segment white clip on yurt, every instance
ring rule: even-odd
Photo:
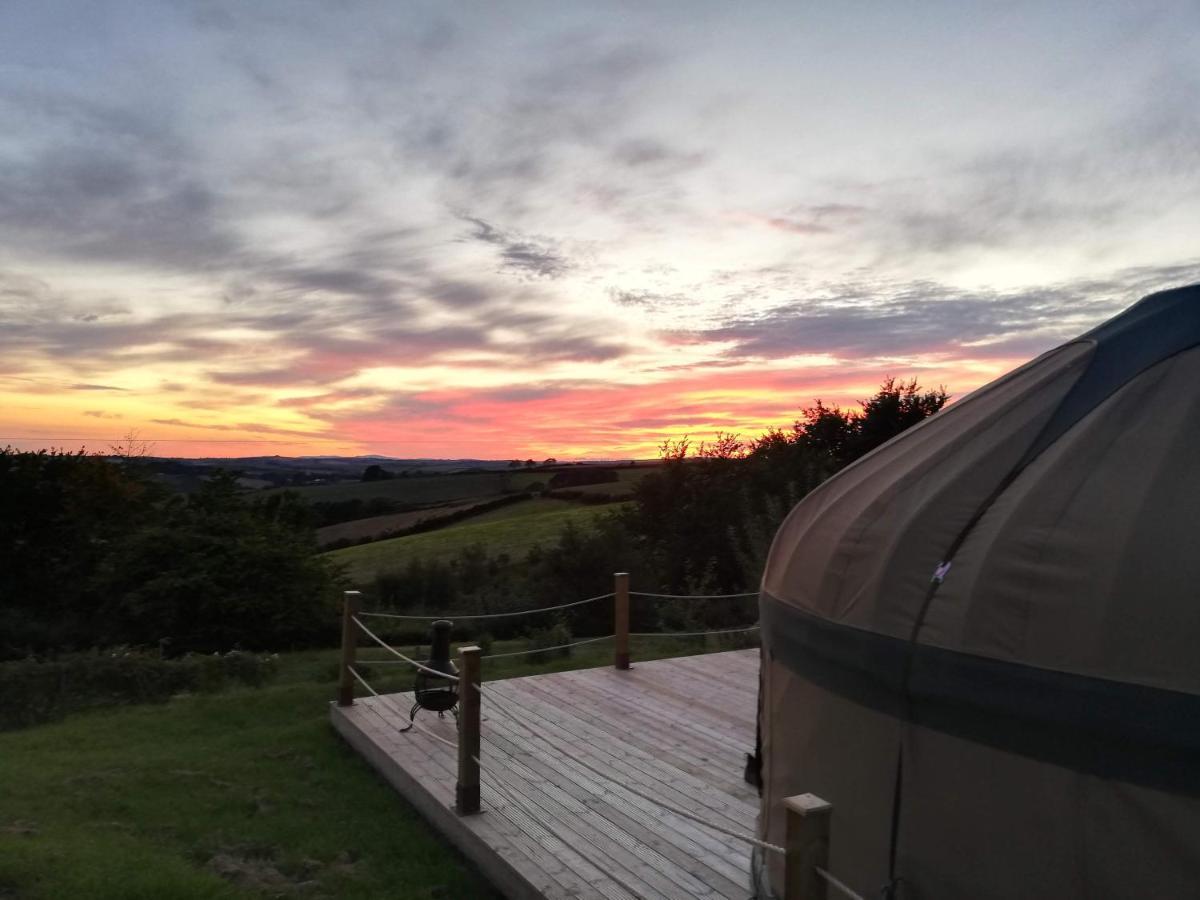
[[[775,537],[761,587],[763,658],[760,709],[761,838],[785,842],[784,798],[810,792],[832,805],[827,871],[863,896],[924,900],[1200,898],[1200,285],[1151,295],[1120,316],[982,388],[840,472],[797,504]],[[755,862],[760,896],[783,895],[784,859],[771,853]]]

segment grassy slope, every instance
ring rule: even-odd
[[[546,499],[536,499],[501,508],[443,529],[416,535],[380,541],[330,552],[328,557],[347,565],[351,580],[362,584],[380,572],[400,568],[415,556],[429,559],[450,557],[472,544],[482,544],[492,556],[506,552],[513,560],[521,557],[532,547],[555,539],[567,523],[585,524],[616,505],[585,506]]]
[[[0,736],[0,896],[39,898],[222,898],[301,893],[306,897],[368,898],[395,895],[396,884],[414,885],[405,897],[491,897],[482,882],[332,733],[325,716],[332,685],[302,678],[265,688],[178,699],[168,704],[88,713],[59,723]],[[233,881],[216,873],[218,868],[236,875]]]
[[[0,736],[0,897],[42,900],[65,897],[131,900],[296,896],[306,898],[494,898],[481,878],[334,734],[327,718],[337,651],[285,655],[281,680],[270,687],[175,699],[168,704],[91,712],[64,721]],[[530,666],[523,656],[485,662],[487,679],[609,663],[611,648],[603,643],[583,648],[575,657]],[[701,652],[701,643],[644,638],[634,643],[635,659]],[[411,674],[390,666],[371,677],[382,690],[408,690]],[[493,652],[521,648],[524,644],[503,642]],[[729,649],[710,640],[709,650]]]
[[[326,544],[343,538],[356,539],[363,538],[411,527],[425,520],[440,518],[452,513],[477,504],[476,500],[448,502],[444,505],[426,509],[369,517],[349,521],[316,529],[318,544]]]

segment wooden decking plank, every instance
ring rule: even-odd
[[[684,896],[713,896],[712,889],[683,870],[676,870],[670,860],[641,846],[626,835],[615,832],[607,821],[595,815],[581,798],[573,796],[569,790],[570,778],[566,770],[547,765],[534,754],[518,751],[520,755],[514,755],[505,761],[505,768],[514,779],[509,783],[514,791],[529,787],[528,799],[542,809],[549,820],[557,821],[564,829],[562,833],[569,833],[585,842],[589,846],[588,855],[594,858],[593,851],[627,873],[626,881],[640,882],[638,892],[649,898],[671,900],[685,890]]]
[[[740,832],[754,834],[759,800],[739,779],[744,755],[753,745],[759,654],[750,649],[639,663],[629,672],[607,668],[531,676],[485,683],[482,761],[484,812],[461,818],[453,812],[456,752],[419,730],[398,734],[411,704],[411,693],[364,699],[347,708],[332,708],[333,724],[372,765],[477,864],[501,891],[511,898],[585,898],[589,900],[675,900],[695,896],[711,900],[749,900],[749,845],[686,819],[627,790],[633,788]],[[448,741],[457,737],[453,726],[427,716],[422,724]],[[493,691],[532,731],[511,720],[497,702],[488,710],[487,692]],[[603,778],[582,763],[612,776]]]
[[[698,695],[711,681],[679,674],[666,667],[661,667],[652,662],[639,664],[611,679],[604,670],[584,670],[574,673],[582,683],[601,684],[619,696],[631,697],[648,696],[655,697],[661,702],[666,698],[673,705],[682,699],[690,709],[700,705],[707,713],[723,723],[741,724],[754,718],[757,702],[756,693],[724,691],[721,698],[734,702],[712,703],[702,701]]]
[[[562,863],[562,857],[572,854],[548,854],[546,846],[546,831],[532,824],[528,816],[519,811],[512,816],[455,818],[463,828],[488,839],[489,847],[507,846],[517,849],[519,855],[504,854],[505,859],[536,887],[540,883],[543,889],[558,887],[553,895],[576,897],[605,897],[604,893],[595,891],[588,880],[598,878],[599,870],[583,863],[586,878]],[[408,756],[403,760],[405,767],[420,774],[422,787],[438,798],[442,807],[449,812],[453,810],[456,757],[449,753],[423,755],[420,746],[421,740],[415,739],[401,748]],[[421,735],[415,730],[402,735],[395,735],[392,740],[405,743],[410,735]],[[424,741],[441,749],[447,750],[425,736]],[[520,857],[524,857],[525,865],[521,864]],[[507,823],[507,829],[500,823]]]
[[[645,748],[667,769],[697,768],[704,773],[693,776],[702,782],[708,782],[728,775],[731,770],[727,762],[740,758],[740,752],[735,753],[726,748],[709,744],[706,735],[696,732],[688,722],[643,710],[629,716],[612,716],[607,717],[588,711],[601,701],[599,697],[588,698],[585,694],[570,694],[570,704],[563,704],[561,694],[550,694],[535,686],[528,686],[525,690],[534,701],[539,701],[565,714],[570,713],[574,719],[587,726],[592,736],[604,740],[615,748],[638,746]]]
[[[691,741],[705,748],[708,754],[726,752],[740,756],[747,749],[744,740],[730,735],[728,731],[695,716],[692,711],[679,701],[669,702],[657,695],[657,687],[640,691],[634,685],[622,684],[615,689],[607,690],[602,682],[571,686],[569,695],[590,696],[592,702],[611,712],[620,712],[619,716],[610,716],[616,725],[624,725],[628,731],[634,732],[640,729],[658,729],[667,734],[678,734],[677,729],[660,727],[661,723],[668,719],[687,730]]]
[[[565,716],[556,708],[550,713],[543,707],[527,704],[524,709],[542,730],[559,742],[565,739],[579,744],[581,753],[600,768],[609,767],[628,776],[641,788],[664,793],[667,799],[679,805],[694,803],[730,818],[729,827],[741,824],[744,816],[753,816],[757,810],[744,799],[721,791],[723,796],[742,801],[742,804],[723,802],[715,808],[705,799],[721,786],[710,780],[706,782],[676,770],[664,769],[654,755],[637,745],[636,739],[609,746],[604,741],[605,735],[589,731],[579,719]],[[737,778],[736,773],[727,769],[720,774],[731,783]]]
[[[674,831],[689,834],[692,840],[703,845],[708,853],[716,853],[742,863],[741,845],[733,842],[726,844],[727,838],[717,837],[718,833],[694,824],[649,801],[630,793],[628,797],[621,795],[622,802],[631,804],[660,823],[668,834]],[[599,796],[605,796],[623,790],[623,784],[619,781],[607,782],[587,770],[581,770],[577,777]],[[546,742],[546,746],[536,748],[541,752],[559,753],[564,749],[558,738],[554,738],[554,743]],[[749,835],[753,830],[753,824],[742,825],[736,818],[720,824],[733,828],[743,827]],[[639,784],[639,788],[652,795],[656,792],[664,794],[663,785],[649,785]],[[678,806],[688,808],[690,798],[663,797]],[[584,755],[583,744],[573,751],[577,757]],[[719,812],[709,810],[709,814],[715,819],[721,818]]]
[[[627,896],[621,893],[596,889],[596,882],[602,880],[605,873],[593,860],[572,850],[565,854],[554,855],[546,852],[546,843],[558,840],[558,836],[527,810],[513,804],[497,792],[493,784],[499,778],[493,766],[489,765],[484,770],[494,800],[501,801],[495,811],[508,814],[500,816],[514,831],[503,832],[508,839],[518,845],[522,853],[533,865],[556,883],[570,890],[572,896],[588,897]],[[453,785],[457,771],[457,758],[450,752],[437,757],[443,768],[444,779],[430,778],[446,785],[447,806],[452,808],[454,801]],[[477,828],[481,820],[479,816],[460,819],[467,827]],[[561,857],[565,855],[572,864],[564,864]]]
[[[608,788],[590,772],[572,765],[571,758],[550,756],[522,735],[507,734],[497,739],[505,744],[511,757],[506,763],[512,770],[524,765],[528,771],[524,779],[545,791],[547,783],[572,798],[578,808],[567,810],[578,817],[580,822],[608,832],[611,838],[639,858],[639,863],[657,866],[673,882],[674,890],[668,885],[666,897],[679,896],[678,891],[680,887],[689,892],[684,896],[706,896],[713,893],[688,870],[654,848],[630,838],[624,831],[614,831],[617,824],[605,816],[606,810],[595,808],[594,801],[603,797]],[[570,818],[565,824],[572,828],[579,828]]]
[[[577,673],[581,677],[553,685],[566,696],[586,694],[607,704],[617,704],[630,710],[633,714],[651,712],[658,714],[665,710],[674,718],[694,719],[698,722],[708,720],[709,727],[718,726],[710,737],[715,742],[723,744],[729,742],[729,731],[743,729],[752,722],[749,715],[739,716],[732,708],[706,707],[699,716],[691,702],[681,707],[677,699],[668,692],[670,686],[664,685],[658,679],[640,679],[628,673],[611,676],[599,673]]]
[[[725,696],[722,703],[708,702],[695,695],[700,685],[698,680],[681,679],[661,673],[644,673],[631,670],[622,676],[624,682],[616,691],[616,695],[627,699],[642,697],[648,698],[648,702],[673,708],[681,704],[694,715],[704,713],[706,724],[725,740],[742,733],[747,724],[753,725],[757,701],[740,701],[735,696]]]

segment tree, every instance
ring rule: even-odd
[[[856,458],[874,449],[917,423],[941,410],[949,398],[944,388],[922,392],[915,378],[906,383],[889,377],[884,382],[878,392],[870,398],[859,403],[863,411],[857,416],[857,432],[854,449]]]
[[[718,433],[715,439],[693,448],[690,438],[666,439],[660,449],[661,465],[638,484],[630,524],[643,543],[650,568],[657,574],[661,589],[674,593],[708,590],[735,593],[756,583],[769,542],[782,518],[797,501],[835,471],[942,408],[948,397],[943,389],[922,392],[915,380],[905,383],[888,378],[873,396],[860,402],[860,410],[842,410],[815,399],[789,431],[773,429],[747,444],[736,435]]]
[[[103,615],[100,633],[109,642],[154,643],[166,637],[175,650],[279,649],[310,644],[328,637],[333,621],[338,574],[317,549],[306,506],[293,494],[276,495],[262,501],[248,501],[239,490],[235,473],[221,471],[194,494],[168,502],[158,520],[130,536],[106,556],[94,580]]]
[[[165,493],[138,466],[116,465],[101,456],[61,451],[20,452],[8,447],[0,451],[0,557],[3,561],[3,584],[0,588],[0,657],[21,654],[27,650],[67,645],[88,646],[95,642],[97,593],[91,580],[108,553],[153,519]]]
[[[361,481],[366,482],[375,482],[384,480],[388,480],[394,477],[390,471],[386,470],[379,464],[372,464],[367,467],[362,474]]]
[[[169,637],[175,650],[227,650],[235,646],[275,649],[326,640],[334,628],[337,572],[317,554],[310,509],[294,495],[285,493],[258,501],[247,501],[232,473],[220,473],[191,496],[169,494],[138,466],[112,462],[102,456],[59,452],[21,453],[8,448],[0,451],[0,557],[4,562],[0,607],[0,657],[119,643],[152,644]]]

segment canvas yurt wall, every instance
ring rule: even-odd
[[[762,583],[763,673],[760,706],[763,838],[778,844],[784,837],[783,797],[812,792],[833,805],[830,869],[866,897],[891,887],[903,898],[1055,898],[1200,897],[1200,286],[1151,295],[1122,315],[970,395],[841,472],[804,499],[790,514],[774,540]],[[780,892],[782,861],[768,856],[764,876]]]

